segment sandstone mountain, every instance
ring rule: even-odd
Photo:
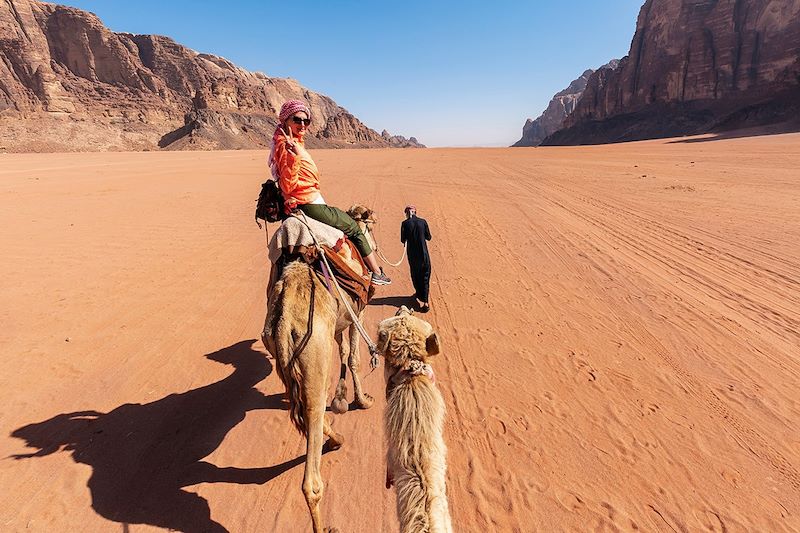
[[[800,127],[800,0],[647,0],[641,9],[629,54],[621,60],[617,70],[600,70],[592,75],[574,112],[565,119],[563,129],[547,138],[542,144],[579,144],[611,142],[682,135],[777,124],[788,130]]]
[[[392,135],[386,130],[382,130],[381,137],[392,146],[395,147],[405,148],[410,147],[418,147],[423,146],[418,143],[417,139],[413,136],[407,139],[405,137],[398,135]]]
[[[587,84],[588,79],[595,71],[588,68],[580,77],[572,81],[568,87],[554,95],[545,111],[535,120],[528,119],[523,127],[523,131],[521,139],[515,143],[513,147],[538,146],[547,137],[560,129],[566,117],[573,112]],[[620,62],[616,59],[599,68],[615,69]]]
[[[273,78],[239,68],[222,57],[194,52],[166,37],[110,32],[94,14],[73,8],[29,0],[1,0],[0,5],[0,151],[36,151],[258,148],[268,146],[281,102],[291,98],[302,98],[310,104],[313,119],[307,143],[313,147],[362,147],[421,146],[416,140],[378,134],[328,97],[306,89],[292,79]]]

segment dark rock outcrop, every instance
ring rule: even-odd
[[[307,139],[311,147],[382,147],[395,146],[329,98],[300,86],[295,80],[275,78],[241,69],[222,57],[195,52],[166,37],[110,32],[94,14],[73,8],[29,0],[0,0],[0,143],[7,151],[136,150],[157,148],[182,149],[222,149],[268,147],[276,122],[277,111],[284,100],[299,97],[310,104],[313,120]]]
[[[546,139],[543,144],[579,144],[611,142],[692,134],[785,122],[790,129],[800,126],[796,118],[800,110],[800,0],[647,0],[641,9],[630,51],[615,71],[601,70],[592,75],[575,110],[564,122],[564,128]]]
[[[567,116],[573,112],[585,89],[589,78],[595,71],[588,68],[580,77],[572,81],[567,88],[555,94],[542,114],[535,120],[528,119],[523,127],[523,131],[521,139],[515,143],[514,147],[538,146],[545,138],[559,130]],[[619,61],[615,59],[599,68],[613,69],[617,68]]]
[[[389,143],[390,147],[403,148],[415,148],[426,147],[419,143],[415,137],[406,138],[400,135],[391,135],[387,130],[383,130],[381,136],[385,142]]]

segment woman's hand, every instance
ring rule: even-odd
[[[303,145],[296,142],[294,142],[293,145],[293,153],[299,157],[304,158],[308,158],[308,154],[306,150]]]
[[[299,156],[308,155],[304,147],[294,139],[291,130],[287,132],[283,127],[281,129],[286,140],[286,149],[294,155]]]
[[[286,148],[290,153],[296,154],[296,144],[293,138],[291,131],[282,126],[280,129],[283,135],[285,140]]]
[[[291,141],[287,139],[286,146],[287,150],[296,156],[301,157],[309,157],[307,152],[303,145],[298,142],[291,140]]]

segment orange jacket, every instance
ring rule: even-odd
[[[313,202],[320,192],[319,170],[308,152],[303,149],[299,155],[288,151],[286,138],[282,135],[274,135],[274,160],[277,167],[279,178],[278,182],[285,199],[285,209],[287,214],[298,205],[307,204]],[[304,147],[302,138],[295,138],[294,142]]]

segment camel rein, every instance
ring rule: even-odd
[[[307,325],[307,330],[304,336],[296,347],[292,356],[292,360],[298,356],[305,348],[313,332],[313,319],[315,304],[315,297],[316,285],[313,279],[313,274],[311,270],[309,270],[309,277],[311,282],[310,293],[310,301]]]
[[[373,222],[368,222],[367,220],[363,220],[365,228],[366,228],[368,233],[372,236],[373,241],[375,244],[375,251],[379,258],[392,267],[396,267],[400,265],[403,261],[405,257],[407,249],[407,245],[408,244],[404,243],[404,249],[402,254],[400,260],[395,263],[388,260],[381,250],[378,244],[374,233],[370,226]]]
[[[377,367],[379,363],[377,347],[368,334],[350,305],[339,284],[335,276],[331,275],[330,278],[333,284],[336,289],[340,299],[344,304],[346,309],[350,316],[353,323],[367,345],[370,353],[370,373]],[[318,242],[316,237],[310,226],[305,222],[306,215],[301,210],[302,218],[294,214],[294,216],[306,226],[322,259],[325,266],[329,272],[333,272],[328,261],[324,250]]]

